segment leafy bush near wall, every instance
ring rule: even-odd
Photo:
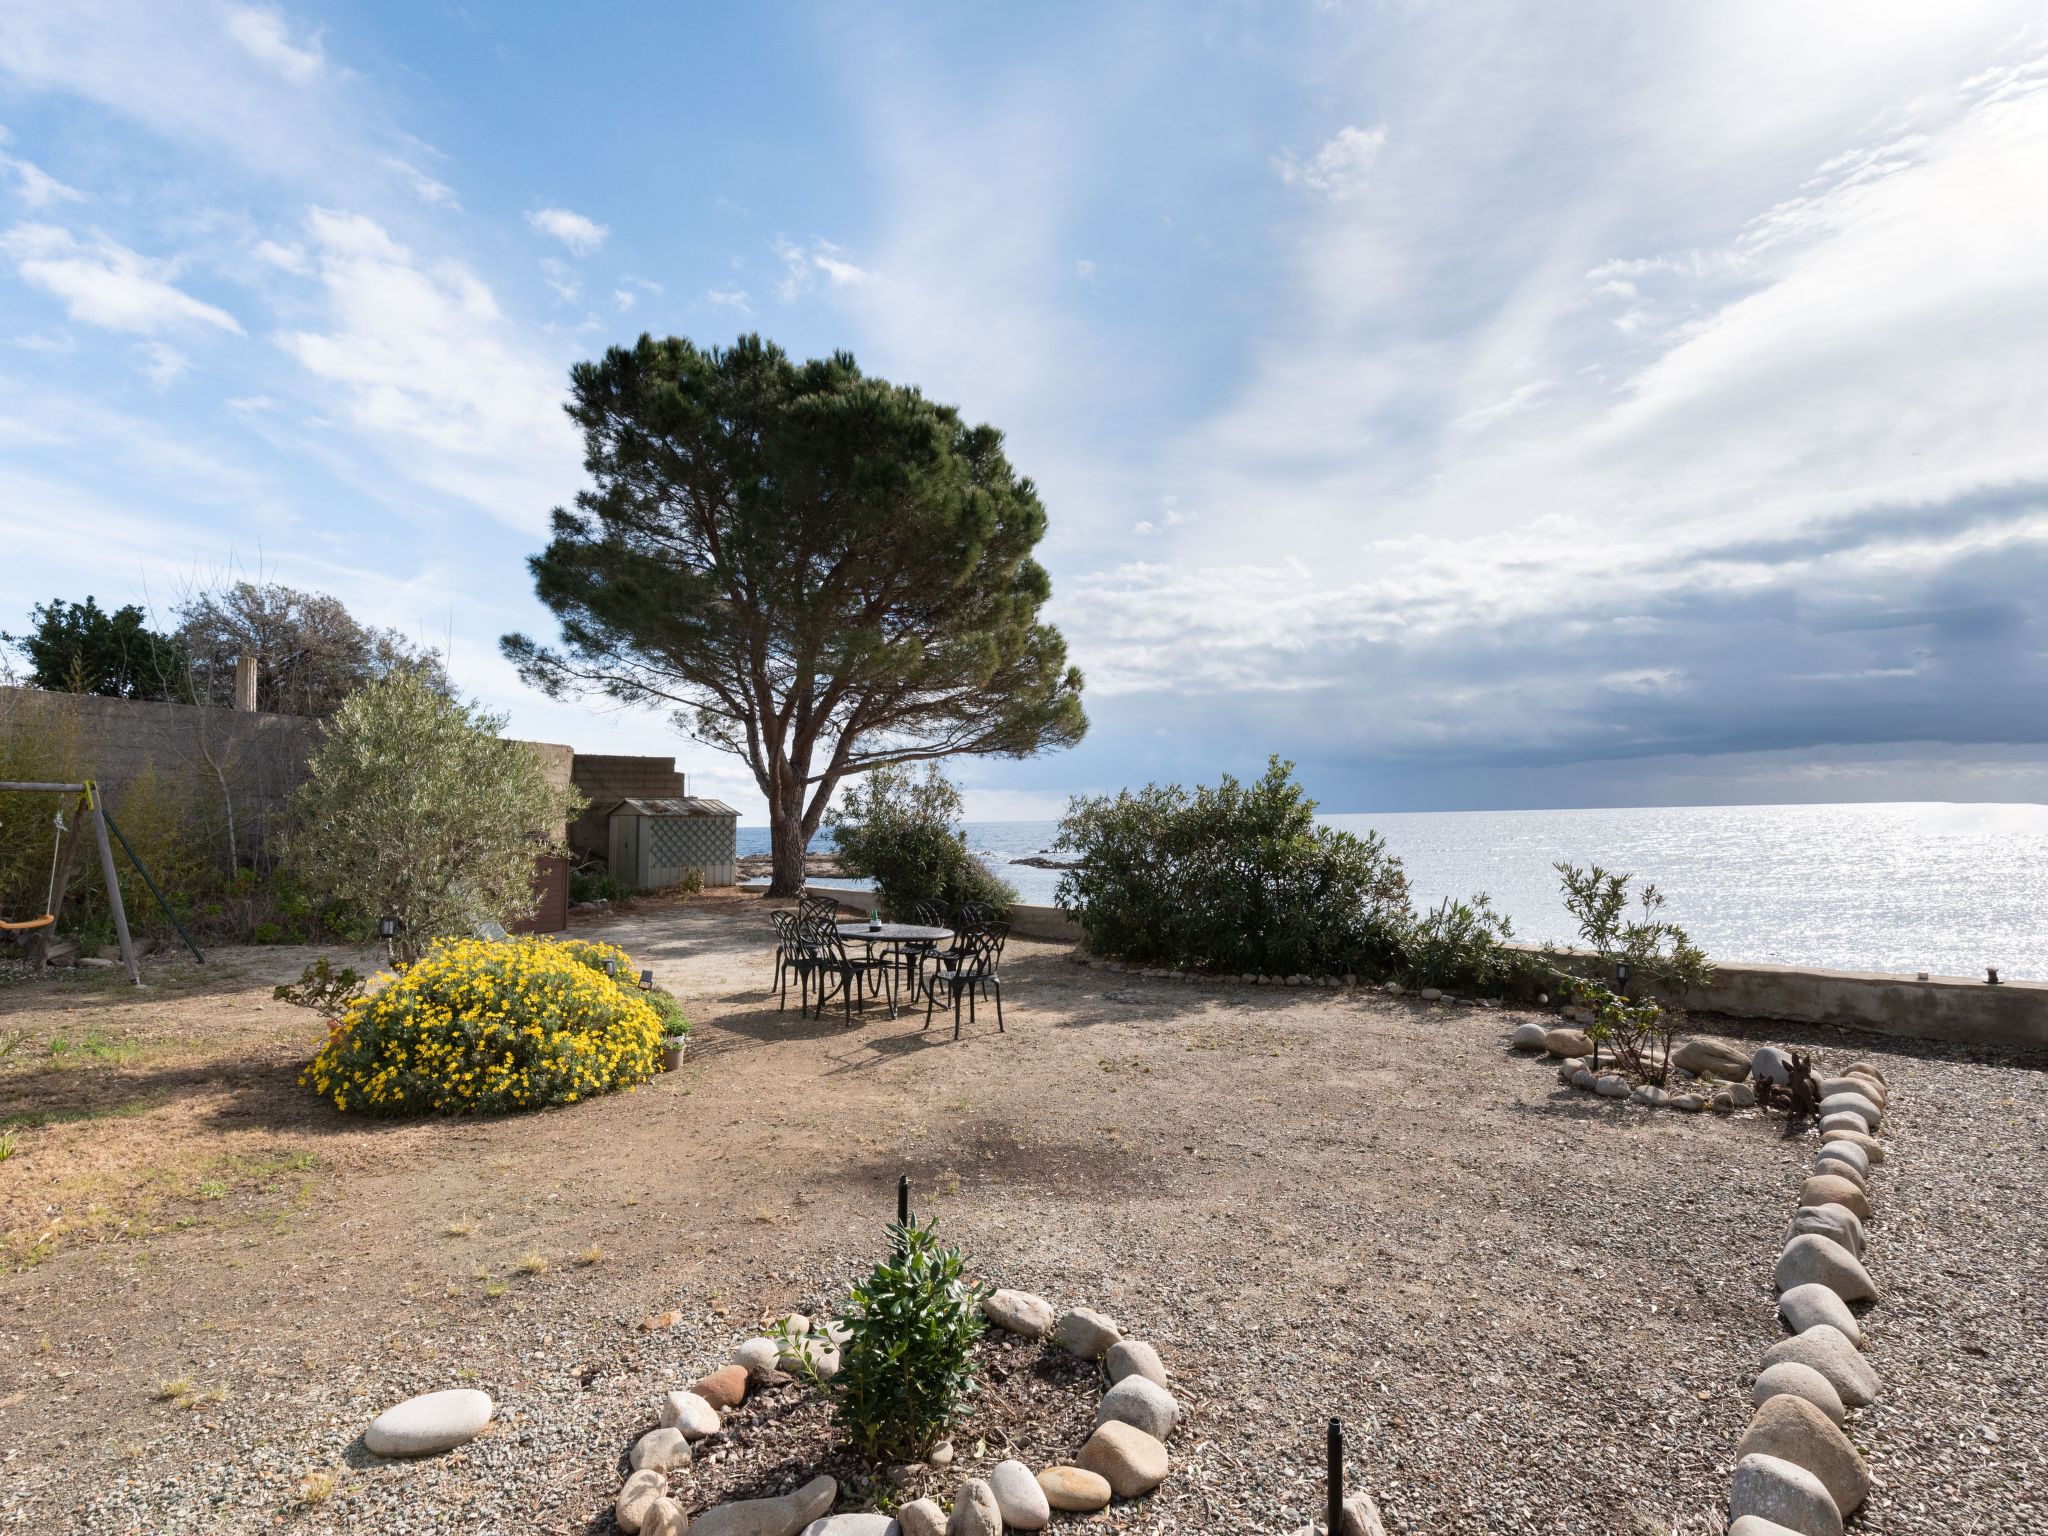
[[[1493,993],[1529,965],[1526,957],[1509,947],[1513,927],[1506,915],[1495,910],[1488,896],[1480,893],[1467,902],[1446,898],[1435,907],[1411,918],[1402,941],[1405,974],[1412,984],[1468,992]]]
[[[1595,864],[1581,869],[1566,861],[1554,865],[1560,877],[1564,905],[1579,926],[1579,937],[1590,952],[1599,982],[1613,978],[1617,964],[1626,964],[1630,970],[1629,993],[1668,997],[1690,988],[1704,988],[1712,981],[1713,965],[1683,927],[1660,916],[1667,900],[1654,884],[1646,882],[1636,889],[1633,874],[1613,872]],[[1554,972],[1569,985],[1584,972],[1584,952],[1569,957],[1553,949],[1549,956]]]
[[[1390,975],[1400,968],[1410,917],[1405,873],[1377,835],[1361,837],[1315,824],[1315,804],[1292,778],[1292,765],[1275,757],[1260,780],[1246,786],[1227,774],[1216,787],[1149,786],[1140,791],[1071,801],[1055,847],[1079,857],[1059,882],[1057,900],[1081,925],[1095,951],[1145,963],[1182,965],[1227,973]]]
[[[573,903],[600,901],[611,903],[626,901],[632,894],[630,888],[607,871],[578,869],[571,872],[569,884],[569,900]]]
[[[875,1462],[918,1461],[948,1435],[975,1385],[972,1348],[986,1327],[979,1305],[983,1293],[964,1281],[965,1258],[958,1249],[941,1245],[932,1224],[891,1227],[896,1252],[853,1286],[842,1320],[849,1331],[839,1371],[828,1384],[837,1424],[855,1451]]]
[[[639,1083],[659,1070],[664,1018],[635,988],[631,958],[615,946],[526,938],[506,941],[444,940],[382,990],[350,1003],[300,1081],[344,1111],[376,1114],[501,1112],[568,1103]],[[605,961],[613,961],[618,979],[605,973]]]
[[[920,902],[936,901],[953,910],[972,902],[988,906],[1001,915],[1017,902],[1017,890],[990,871],[968,848],[957,826],[964,810],[958,791],[934,764],[927,764],[921,775],[904,766],[876,769],[848,789],[840,805],[828,814],[826,824],[835,834],[841,867],[849,874],[874,879],[880,906],[898,917],[906,915]]]

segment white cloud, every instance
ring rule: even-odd
[[[800,245],[780,236],[771,245],[783,264],[783,275],[777,285],[778,295],[787,303],[813,288],[819,274],[823,274],[834,288],[856,286],[872,282],[876,274],[845,259],[838,245],[817,237],[805,245]]]
[[[174,348],[162,342],[152,341],[144,343],[141,349],[144,359],[144,374],[157,389],[166,388],[190,371],[190,359]]]
[[[30,209],[40,210],[58,202],[76,202],[85,200],[85,194],[56,179],[29,160],[0,152],[0,171],[10,172],[15,179],[17,194]],[[0,143],[8,142],[4,130],[0,130]]]
[[[234,7],[228,11],[227,28],[229,36],[252,57],[295,84],[303,84],[319,74],[324,64],[324,55],[317,35],[301,43],[293,40],[284,17],[275,10],[263,7]]]
[[[605,242],[609,233],[608,227],[572,211],[556,207],[548,207],[528,212],[525,219],[532,228],[561,242],[575,255],[586,256],[596,252]]]
[[[541,259],[540,266],[544,280],[562,302],[571,303],[578,301],[581,295],[580,281],[574,269],[558,258],[549,257]]]
[[[731,309],[742,314],[752,314],[753,312],[748,293],[742,289],[713,289],[706,292],[704,301],[719,307]]]
[[[296,244],[285,244],[264,238],[253,249],[253,254],[262,261],[296,275],[309,275],[312,269],[312,265],[303,247]]]
[[[308,235],[329,310],[325,329],[290,331],[278,340],[314,377],[334,389],[345,418],[382,445],[403,472],[439,490],[462,497],[523,530],[540,527],[552,506],[569,499],[580,480],[580,442],[561,408],[566,395],[566,361],[540,357],[524,345],[487,286],[459,262],[424,262],[367,216],[317,209],[308,219]]]
[[[1076,259],[1074,266],[1075,275],[1085,281],[1094,277],[1098,269],[1097,263],[1092,260],[1084,259]]]
[[[1349,199],[1365,189],[1371,171],[1386,147],[1389,132],[1383,124],[1367,129],[1346,125],[1304,161],[1289,150],[1276,157],[1274,166],[1285,185],[1302,187],[1335,200]]]
[[[386,166],[399,176],[418,200],[431,206],[454,209],[460,206],[454,190],[401,157],[392,156],[385,159]]]
[[[101,234],[83,243],[65,229],[41,223],[22,223],[0,235],[0,253],[14,258],[21,279],[62,299],[72,319],[106,328],[147,333],[199,324],[241,334],[241,325],[224,310],[187,295],[168,280],[176,271],[169,263],[153,262]]]

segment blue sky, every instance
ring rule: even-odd
[[[522,564],[579,481],[578,444],[559,407],[569,364],[648,328],[714,343],[755,328],[801,355],[840,349],[1002,428],[1050,507],[1055,613],[1089,679],[1090,739],[1053,759],[962,767],[976,815],[1050,815],[1068,790],[1250,770],[1283,751],[1331,810],[1908,798],[2048,800],[2048,33],[2034,4],[1099,4],[1031,7],[70,4],[0,9],[0,624],[53,595],[170,605],[183,587],[237,570],[336,592],[363,616],[451,648],[455,677],[529,735],[603,751],[676,751],[701,787],[759,812],[740,765],[668,736],[662,720],[546,703],[522,689],[494,649],[504,630],[546,631]]]

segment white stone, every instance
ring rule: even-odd
[[[1132,1375],[1142,1376],[1163,1388],[1168,1387],[1167,1373],[1157,1350],[1147,1342],[1127,1339],[1120,1341],[1108,1351],[1104,1359],[1104,1367],[1112,1384]]]
[[[802,1536],[899,1536],[900,1529],[898,1522],[888,1515],[870,1512],[856,1512],[828,1516],[812,1522],[803,1528]]]
[[[1820,1166],[1828,1162],[1842,1162],[1853,1168],[1867,1182],[1870,1171],[1868,1155],[1862,1148],[1852,1143],[1836,1142],[1823,1145],[1816,1155],[1816,1171],[1825,1171]]]
[[[1050,1302],[1038,1295],[1018,1290],[998,1289],[982,1300],[981,1309],[985,1317],[999,1328],[1030,1338],[1042,1338],[1051,1331],[1056,1320],[1056,1313]]]
[[[1858,1093],[1836,1093],[1823,1098],[1818,1108],[1823,1117],[1837,1113],[1848,1113],[1860,1115],[1867,1123],[1870,1130],[1874,1131],[1881,1122],[1881,1111],[1874,1102]]]
[[[1731,1484],[1730,1515],[1738,1520],[1748,1515],[1774,1522],[1801,1536],[1843,1536],[1842,1517],[1827,1489],[1811,1471],[1775,1456],[1752,1454],[1740,1458]]]
[[[1788,1053],[1776,1047],[1765,1046],[1753,1053],[1750,1063],[1752,1075],[1759,1081],[1768,1081],[1780,1087],[1789,1086],[1790,1058]]]
[[[1117,1382],[1103,1396],[1098,1406],[1097,1425],[1112,1422],[1128,1424],[1162,1442],[1170,1438],[1178,1422],[1179,1406],[1171,1393],[1158,1384],[1141,1376],[1130,1375]]]
[[[1860,1261],[1851,1251],[1832,1239],[1812,1232],[1790,1238],[1774,1268],[1774,1282],[1782,1292],[1817,1285],[1833,1290],[1843,1301],[1876,1300],[1879,1291]]]
[[[1794,1335],[1821,1324],[1833,1327],[1861,1348],[1864,1342],[1858,1322],[1841,1295],[1825,1284],[1805,1283],[1788,1288],[1779,1296],[1778,1312]]]
[[[780,1346],[776,1340],[764,1336],[746,1340],[734,1350],[730,1363],[742,1366],[747,1372],[751,1382],[759,1384],[779,1369]]]
[[[1624,1098],[1630,1094],[1631,1088],[1626,1079],[1616,1074],[1605,1074],[1596,1079],[1594,1085],[1595,1091],[1602,1096],[1613,1098]]]
[[[1510,1048],[1525,1051],[1540,1051],[1544,1049],[1546,1029],[1541,1023],[1527,1022],[1516,1027],[1510,1037]]]
[[[1865,1251],[1866,1239],[1860,1218],[1845,1206],[1834,1204],[1816,1206],[1803,1206],[1796,1210],[1785,1233],[1786,1241],[1806,1233],[1813,1233],[1830,1238],[1860,1258]]]
[[[746,1500],[717,1505],[697,1516],[690,1526],[691,1536],[791,1536],[828,1514],[837,1496],[837,1481],[829,1476],[820,1476],[791,1493],[777,1498]]]
[[[427,1455],[451,1449],[472,1440],[491,1421],[496,1409],[492,1398],[482,1391],[464,1388],[432,1392],[409,1398],[382,1413],[364,1430],[364,1447],[375,1455],[391,1457]]]
[[[666,1473],[650,1469],[633,1471],[615,1499],[615,1519],[620,1530],[630,1533],[639,1532],[655,1502],[666,1497],[668,1486]]]
[[[948,1536],[1002,1536],[1002,1518],[1000,1508],[988,1483],[981,1479],[969,1479],[961,1484],[955,1498],[948,1526]]]
[[[1011,1529],[1036,1531],[1050,1523],[1051,1511],[1047,1497],[1030,1468],[1019,1460],[1004,1460],[991,1470],[986,1481],[997,1502],[1004,1524]]]
[[[709,1402],[693,1391],[679,1390],[666,1393],[659,1417],[659,1424],[676,1428],[689,1439],[696,1440],[716,1433],[721,1425],[719,1415]]]
[[[903,1536],[945,1536],[947,1521],[945,1511],[934,1499],[920,1498],[900,1507],[897,1512],[897,1519]]]
[[[1845,1420],[1846,1410],[1838,1393],[1828,1379],[1809,1366],[1790,1360],[1766,1367],[1759,1375],[1752,1389],[1752,1406],[1760,1406],[1772,1396],[1783,1395],[1796,1396],[1809,1403],[1839,1425]]]
[[[1820,1325],[1770,1347],[1762,1358],[1766,1367],[1788,1360],[1807,1365],[1826,1377],[1848,1407],[1865,1407],[1874,1401],[1881,1384],[1874,1369],[1846,1336],[1830,1326]]]
[[[1121,1339],[1120,1331],[1113,1318],[1084,1307],[1070,1310],[1059,1318],[1052,1333],[1053,1342],[1069,1352],[1088,1360],[1098,1360]]]
[[[1819,1128],[1824,1136],[1829,1132],[1849,1131],[1868,1136],[1871,1130],[1869,1122],[1860,1114],[1848,1111],[1838,1111],[1823,1115],[1819,1121]]]
[[[641,1436],[629,1452],[629,1465],[635,1470],[667,1471],[691,1463],[692,1453],[688,1439],[681,1431],[671,1426],[653,1429]]]

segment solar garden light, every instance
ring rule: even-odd
[[[1630,976],[1630,967],[1626,961],[1616,963],[1614,971],[1617,989],[1625,992]]]
[[[1987,967],[1987,985],[1991,985],[1996,986],[2001,984],[1997,967]]]
[[[1343,1512],[1343,1435],[1341,1421],[1333,1416],[1328,1422],[1326,1483],[1327,1497],[1327,1536],[1337,1536],[1341,1529]]]
[[[395,915],[386,914],[378,920],[378,934],[385,944],[388,963],[395,963],[395,940],[403,925],[401,920]]]
[[[654,983],[654,974],[650,967],[640,972],[639,983],[640,990],[652,990]]]
[[[603,968],[607,977],[616,980],[618,973],[618,965],[616,959],[607,957],[603,963]]]

